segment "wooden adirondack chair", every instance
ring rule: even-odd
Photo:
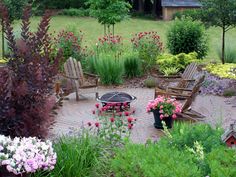
[[[98,93],[97,90],[99,78],[97,75],[92,74],[83,72],[81,65],[81,63],[70,57],[66,62],[64,65],[64,70],[65,74],[64,77],[68,79],[70,79],[71,82],[74,90],[75,90],[76,94],[76,98],[77,102],[79,100],[79,96],[80,94],[91,93],[95,93],[96,98],[98,97]],[[90,82],[89,84],[84,81],[86,81],[84,77],[84,75],[89,76],[87,77],[93,78],[89,80]],[[93,82],[92,84],[91,82],[92,80]]]
[[[194,94],[196,94],[199,90],[204,81],[205,77],[204,75],[200,77],[200,78],[196,80],[192,88],[176,87],[168,87],[167,90],[156,90],[155,95],[156,93],[155,98],[158,95],[164,95],[174,97],[177,99],[185,99],[189,97]]]
[[[170,81],[173,81],[173,78],[178,81],[177,86],[176,84],[175,88],[181,88],[178,90],[176,89],[175,91],[172,89],[173,91],[171,92],[176,92],[176,93],[180,94],[184,91],[183,88],[187,88],[188,87],[190,83],[195,81],[195,79],[193,79],[194,74],[197,72],[197,63],[190,63],[192,64],[188,65],[183,73],[184,74],[182,74],[178,76],[165,76],[161,77],[164,81],[159,84],[159,86],[155,88],[155,93],[154,97],[158,97],[156,96],[162,94],[165,94],[170,87],[168,87]],[[167,86],[163,86],[166,85],[167,83]]]

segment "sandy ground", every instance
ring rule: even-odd
[[[131,138],[133,142],[138,143],[145,143],[147,139],[151,139],[158,140],[163,133],[153,127],[153,115],[145,112],[146,104],[147,106],[148,101],[154,98],[154,89],[143,88],[113,89],[105,89],[101,88],[103,89],[99,89],[99,95],[102,95],[108,92],[115,91],[122,91],[128,93],[137,97],[136,101],[132,103],[132,107],[136,108],[136,112],[133,116],[137,118],[137,122],[134,127],[132,131]],[[83,124],[85,124],[93,119],[92,111],[94,108],[95,103],[98,103],[95,99],[95,94],[89,94],[84,97],[77,103],[75,99],[75,93],[68,96],[69,100],[64,101],[63,107],[59,108],[57,112],[56,121],[50,132],[51,136],[56,136],[68,133],[70,127],[79,128]],[[231,102],[236,99],[236,98],[226,98],[217,96],[207,95],[198,95],[195,100],[192,106],[192,109],[206,116],[205,121],[206,123],[210,123],[212,125],[220,124],[223,128],[227,128],[231,122],[236,121],[236,107],[233,107]]]

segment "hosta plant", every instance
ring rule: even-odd
[[[2,17],[5,30],[5,35],[7,40],[10,53],[8,57],[7,70],[2,71],[0,78],[1,87],[0,88],[0,133],[6,135],[10,135],[11,137],[20,136],[30,137],[29,136],[43,137],[47,136],[48,128],[53,121],[52,116],[52,109],[55,103],[54,96],[52,98],[54,86],[54,79],[58,72],[59,62],[61,60],[62,56],[60,51],[56,52],[52,58],[52,48],[51,39],[48,33],[50,18],[49,12],[46,12],[39,24],[37,32],[30,32],[30,20],[31,8],[29,7],[25,8],[21,28],[21,39],[16,40],[13,32],[13,28],[8,17],[8,11],[4,5],[0,3],[0,13]]]

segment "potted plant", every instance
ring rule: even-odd
[[[176,114],[177,113],[181,112],[181,104],[175,99],[163,96],[159,96],[155,99],[150,101],[149,102],[146,109],[148,113],[149,112],[153,112],[154,118],[155,120],[154,127],[158,129],[163,129],[162,121],[164,121],[167,127],[168,128],[172,128],[172,123],[174,118],[175,119],[177,117]]]

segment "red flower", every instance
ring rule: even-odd
[[[95,107],[98,108],[99,108],[99,103],[95,104]]]
[[[133,125],[134,124],[128,124],[128,129],[132,129]]]
[[[125,114],[124,112],[125,116],[129,116],[129,112],[125,112]]]
[[[133,120],[133,118],[132,117],[128,117],[127,120],[130,124]]]
[[[100,126],[99,122],[96,122],[95,125],[97,128]]]
[[[93,124],[90,122],[88,122],[87,125],[90,126]]]
[[[116,120],[115,119],[114,117],[111,117],[110,120],[112,123]]]
[[[119,112],[118,115],[120,118],[122,116],[122,112]]]

